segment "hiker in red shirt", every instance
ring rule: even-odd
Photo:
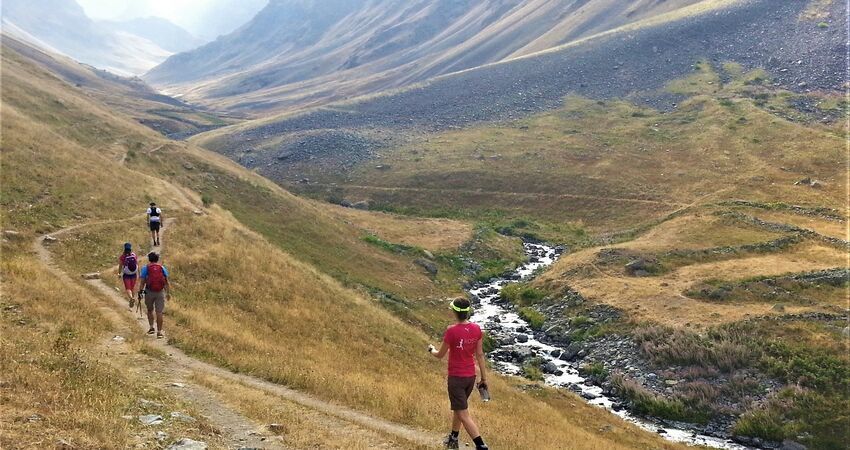
[[[132,244],[128,242],[124,244],[124,249],[122,253],[119,257],[118,275],[122,278],[124,288],[129,300],[129,306],[132,310],[135,301],[133,293],[138,277],[138,262],[136,254],[132,250]]]
[[[433,346],[429,346],[429,352],[435,357],[440,359],[448,353],[448,377],[447,382],[449,399],[453,413],[451,432],[444,442],[447,449],[459,449],[459,433],[461,424],[473,439],[477,450],[488,450],[488,446],[484,443],[477,426],[468,411],[468,399],[475,387],[476,375],[476,361],[479,368],[481,379],[478,385],[481,390],[487,390],[482,332],[477,324],[468,321],[471,311],[470,301],[461,298],[453,300],[450,304],[455,316],[457,323],[447,328],[440,350],[436,350]]]

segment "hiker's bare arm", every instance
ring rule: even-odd
[[[438,359],[442,359],[448,351],[448,346],[446,342],[442,342],[440,349],[438,351],[431,353],[434,357]]]
[[[486,384],[486,361],[485,356],[483,350],[483,339],[480,339],[477,344],[475,355],[478,365],[480,372],[481,382]]]

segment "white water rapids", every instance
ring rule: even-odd
[[[495,302],[499,297],[499,293],[504,286],[519,281],[505,278],[496,278],[482,285],[477,285],[469,291],[479,304],[475,310],[473,320],[486,330],[495,330],[515,337],[520,334],[525,334],[529,338],[526,342],[504,345],[499,348],[516,348],[527,347],[546,362],[553,362],[563,374],[559,375],[547,374],[544,379],[546,384],[558,387],[572,387],[591,399],[589,403],[606,409],[625,420],[649,431],[658,433],[666,439],[691,445],[701,445],[715,448],[741,450],[749,448],[728,440],[700,434],[688,430],[658,425],[634,416],[624,409],[616,411],[612,408],[613,401],[602,393],[602,388],[587,384],[585,378],[579,375],[576,364],[551,356],[552,351],[564,349],[543,343],[536,339],[533,334],[519,331],[530,329],[529,324],[514,311]],[[555,248],[539,244],[525,243],[524,247],[532,262],[523,265],[514,272],[522,280],[527,280],[539,269],[549,266],[557,260],[559,253]],[[494,368],[501,373],[519,376],[521,369],[517,364],[494,361]]]

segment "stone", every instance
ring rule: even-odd
[[[72,450],[76,448],[72,443],[64,439],[58,439],[55,444],[55,449],[60,450]]]
[[[54,243],[58,241],[58,239],[52,236],[45,236],[43,240],[44,240],[45,243]]]
[[[564,350],[560,356],[560,359],[566,361],[573,361],[578,355],[582,349],[581,345],[577,343],[572,343]]]
[[[427,259],[421,258],[417,258],[414,263],[425,269],[429,274],[433,276],[438,273],[438,266],[434,262]]]
[[[527,335],[523,334],[518,334],[516,337],[517,342],[521,343],[525,343],[528,342],[529,338]]]
[[[352,202],[346,199],[344,199],[339,202],[339,205],[343,207],[350,208],[353,206]]]
[[[427,258],[431,260],[433,260],[435,257],[432,252],[431,252],[427,250],[422,250],[422,254]]]
[[[194,209],[193,214],[200,216],[204,214],[203,211],[199,210],[195,210]]]
[[[631,261],[625,265],[625,269],[628,273],[633,274],[638,271],[641,270],[645,271],[648,268],[646,260],[642,259],[636,259]]]
[[[203,442],[194,440],[187,438],[183,438],[169,445],[165,450],[207,450],[208,448],[207,444]]]
[[[96,272],[91,272],[93,273],[87,273],[82,275],[82,277],[86,280],[97,280],[101,278],[100,273]]]
[[[785,308],[784,305],[780,304],[775,304],[772,306],[772,310],[776,312],[781,312],[779,313],[785,312]]]
[[[679,381],[677,380],[671,380],[667,379],[669,380],[665,380],[665,385],[670,386],[675,386],[679,384]]]
[[[151,414],[143,415],[138,417],[139,422],[147,426],[158,425],[163,423],[163,418],[161,415]]]
[[[186,162],[184,162],[182,166],[183,166],[184,169],[189,170],[194,170],[194,166],[190,163]]]
[[[190,423],[195,422],[195,419],[187,414],[180,412],[171,412],[170,415],[171,418],[182,422]]]
[[[13,239],[20,237],[20,233],[16,231],[12,230],[5,230],[4,232],[3,230],[3,235],[8,238]]]
[[[161,431],[157,431],[155,434],[155,438],[156,440],[161,442],[166,440],[168,438],[168,434],[165,432]]]
[[[119,335],[115,335],[111,340],[114,342],[119,343],[123,343],[125,340],[125,338]]]
[[[556,366],[554,362],[550,361],[545,363],[542,367],[542,371],[547,374],[553,374],[558,371],[558,367]]]
[[[550,356],[555,357],[557,358],[562,352],[562,350],[560,349],[555,349],[551,351],[550,352]]]
[[[172,382],[168,384],[169,387],[182,388],[186,387],[185,386],[185,384],[177,382]]]
[[[781,444],[780,450],[807,450],[806,446],[790,439],[785,439]]]
[[[268,430],[273,433],[280,434],[285,433],[285,429],[284,425],[277,423],[272,423],[267,426]]]

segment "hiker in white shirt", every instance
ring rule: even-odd
[[[159,232],[161,228],[162,224],[162,212],[160,208],[158,208],[154,202],[151,202],[149,207],[146,212],[149,225],[154,246],[160,246]]]

